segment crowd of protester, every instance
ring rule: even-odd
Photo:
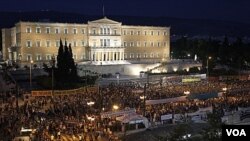
[[[0,137],[4,137],[12,139],[16,136],[21,134],[20,131],[23,128],[27,128],[36,129],[34,140],[44,140],[49,139],[52,134],[55,138],[59,138],[63,134],[67,134],[82,140],[89,138],[89,140],[95,140],[100,136],[108,138],[111,132],[108,132],[110,127],[110,121],[101,119],[100,112],[112,111],[113,105],[118,105],[120,109],[125,109],[126,107],[135,108],[137,112],[143,114],[144,103],[140,97],[144,95],[146,96],[146,100],[153,100],[177,97],[182,96],[184,91],[190,91],[190,94],[195,94],[197,95],[209,92],[221,92],[223,87],[227,87],[227,88],[222,97],[212,98],[205,100],[189,100],[178,102],[150,105],[146,105],[145,114],[149,121],[160,121],[161,115],[170,114],[182,114],[194,112],[203,107],[216,106],[225,109],[237,110],[237,107],[250,107],[250,98],[248,88],[250,88],[250,82],[216,82],[208,83],[204,81],[201,82],[189,83],[173,83],[155,84],[147,85],[147,88],[142,87],[141,84],[132,82],[116,84],[111,84],[107,86],[98,87],[93,91],[84,91],[80,93],[72,95],[65,95],[49,97],[27,97],[21,98],[23,104],[16,105],[16,101],[14,97],[10,97],[1,105],[0,112]],[[92,100],[93,104],[89,104]]]

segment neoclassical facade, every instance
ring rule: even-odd
[[[70,43],[73,51],[73,56],[76,62],[87,62],[98,65],[103,64],[122,64],[128,62],[158,62],[169,59],[170,39],[170,27],[140,26],[122,25],[122,23],[104,17],[104,18],[94,21],[90,21],[86,24],[62,23],[34,22],[17,22],[14,27],[2,29],[2,45],[3,59],[12,62],[18,63],[22,65],[29,64],[32,60],[35,64],[40,65],[44,63],[49,63],[53,55],[57,55],[60,39],[65,40]]]

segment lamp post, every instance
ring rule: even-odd
[[[209,60],[213,59],[212,58],[210,55],[208,58],[207,56],[207,78],[208,80],[209,72]]]
[[[31,60],[30,63],[30,91],[32,91],[32,68],[33,60]]]

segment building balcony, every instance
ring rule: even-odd
[[[94,34],[93,33],[89,33],[89,36],[121,36],[121,34],[102,34],[98,33]]]

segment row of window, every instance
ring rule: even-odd
[[[31,40],[27,40],[26,43],[26,47],[34,47],[32,46],[39,47],[43,47],[41,46],[49,47],[54,46],[59,47],[60,45],[60,40],[55,40],[57,41],[53,42],[49,40],[44,41],[44,43],[43,45],[41,40],[34,41],[36,42],[34,44]],[[82,46],[82,47],[86,46],[86,41],[81,41],[79,42],[75,41],[69,42],[71,41],[67,41],[69,45],[70,43],[72,47]],[[51,44],[54,43],[54,45]]]
[[[143,31],[143,34],[141,31],[127,30],[123,30],[123,35],[156,35],[161,36],[159,35],[164,35],[164,36],[168,35],[167,31],[152,31],[154,30],[149,31],[147,30]],[[110,35],[112,34],[117,35],[117,29],[113,29],[105,27],[101,27],[98,33],[96,28],[92,28],[92,29],[91,33],[95,35],[97,34],[106,35]],[[54,29],[54,33],[56,34],[60,34],[61,32],[65,34],[69,34],[69,30],[68,28],[64,28],[62,29],[58,27],[55,27]],[[52,33],[51,28],[52,27],[45,27],[44,33],[48,34]],[[35,33],[39,34],[43,32],[42,31],[41,27],[36,27],[35,29]],[[76,34],[78,33],[78,29],[77,28],[73,28],[71,32],[72,34]],[[30,27],[26,27],[26,33],[32,33],[32,28]],[[81,34],[85,34],[86,29],[83,28],[79,30]]]
[[[29,61],[36,59],[34,60],[36,61],[40,61],[45,60],[50,61],[51,60],[53,55],[51,54],[47,54],[43,56],[40,54],[36,54],[35,58],[32,57],[32,54],[27,54],[26,56],[26,60]],[[79,58],[81,59],[85,59],[85,54],[84,54]],[[76,54],[72,56],[74,57],[73,58],[76,60],[78,59]],[[22,60],[22,59],[21,55],[19,59]],[[56,55],[55,58],[57,57]]]
[[[159,53],[128,53],[130,54],[124,53],[124,58],[158,58],[160,57]],[[36,59],[34,60],[37,61],[41,61],[45,60],[49,61],[51,60],[53,55],[51,54],[47,54],[43,56],[40,54],[36,54],[35,58],[32,57],[32,54],[27,54],[26,56],[26,60],[29,61]],[[80,58],[81,59],[86,59],[86,57],[84,53]],[[73,57],[75,60],[80,59],[76,57],[78,56],[76,55],[77,54],[73,55]],[[22,60],[22,59],[21,55],[19,59]],[[166,56],[166,54],[163,55]],[[56,56],[55,57],[56,59]]]
[[[146,47],[149,46],[154,47],[154,46],[158,47],[162,47],[162,46],[166,47],[167,45],[167,43],[165,42],[148,42],[146,41],[142,42],[139,41],[135,42],[124,42],[123,45],[125,47],[129,47],[140,46],[138,47],[142,46]]]
[[[61,28],[57,27],[54,28],[54,33],[57,34],[61,34],[59,33],[63,32],[65,34],[69,34],[69,30],[68,28],[64,28],[63,31],[61,31]],[[52,33],[51,28],[49,27],[45,27],[44,33],[48,34]],[[43,32],[42,31],[41,27],[36,27],[35,32],[35,33],[39,34]],[[32,29],[31,27],[27,27],[26,29],[26,33],[32,33]],[[73,28],[72,31],[73,34],[77,34],[78,33],[78,29],[77,28]],[[85,30],[84,28],[80,30],[81,32],[81,34],[85,34]]]
[[[148,31],[146,30],[142,32],[141,31],[137,31],[129,30],[131,31],[123,30],[123,35],[153,35],[151,36],[155,35],[159,35],[157,36],[164,35],[164,36],[168,35],[166,31],[162,31],[164,32],[160,31]]]
[[[160,54],[158,53],[128,53],[130,54],[124,53],[124,58],[159,58],[160,56]],[[163,55],[166,56],[166,54]]]

